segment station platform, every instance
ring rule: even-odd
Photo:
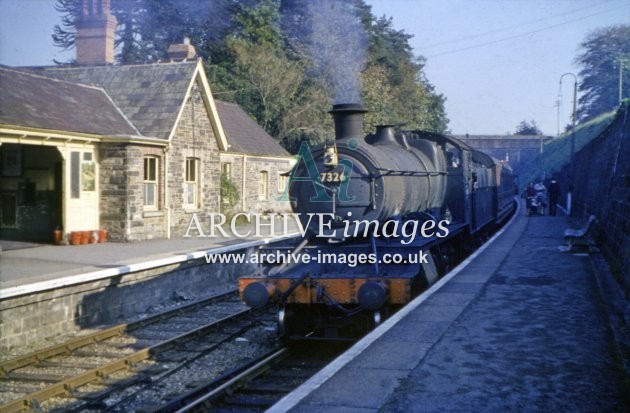
[[[236,237],[228,231],[228,237],[223,236],[217,232],[216,237],[183,237],[132,242],[110,242],[79,245],[56,245],[14,241],[0,240],[0,299],[36,291],[46,288],[53,288],[77,282],[121,275],[127,273],[176,263],[203,257],[207,253],[221,253],[237,248],[246,248],[284,239],[289,239],[299,235],[298,228],[294,221],[288,221],[286,233],[282,222],[278,222],[273,234],[266,228],[262,230],[259,237],[255,237],[255,227],[242,226],[238,227],[239,234],[252,233],[247,237]]]
[[[268,412],[287,412],[315,411],[363,413],[382,411],[429,412],[494,412],[517,411],[593,412],[630,412],[630,390],[627,372],[615,342],[606,304],[599,292],[600,275],[590,255],[561,252],[564,229],[571,227],[566,217],[526,216],[521,212],[490,244],[464,262],[439,282],[389,319],[312,378],[274,405]]]

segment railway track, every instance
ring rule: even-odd
[[[318,341],[315,348],[312,343],[292,343],[291,346],[278,347],[259,357],[229,371],[217,378],[209,381],[159,407],[154,411],[163,413],[172,412],[194,412],[219,411],[257,412],[264,411],[285,395],[292,391],[344,351],[352,342],[328,342]]]
[[[133,323],[119,325],[20,357],[0,363],[0,394],[3,398],[0,412],[17,412],[25,410],[102,410],[112,404],[120,404],[120,400],[132,398],[129,390],[139,391],[146,390],[150,385],[182,371],[184,367],[210,354],[227,343],[235,340],[256,327],[261,328],[261,312],[252,312],[239,302],[236,291],[230,291],[143,319]],[[127,392],[116,397],[115,401],[108,400],[113,394]]]

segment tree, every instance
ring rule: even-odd
[[[166,59],[169,45],[181,42],[184,36],[189,37],[204,65],[216,97],[237,103],[290,151],[295,151],[303,140],[315,144],[333,136],[332,122],[327,113],[331,103],[362,102],[370,112],[366,120],[366,131],[372,131],[375,124],[390,123],[405,124],[405,128],[444,132],[448,121],[444,109],[444,97],[436,92],[423,73],[424,59],[414,57],[409,42],[411,35],[394,29],[391,19],[374,17],[365,0],[111,0],[112,13],[117,17],[116,44],[118,64],[143,63]],[[76,31],[75,22],[81,0],[57,0],[56,9],[63,14],[62,26],[56,26],[53,38],[56,45],[65,49],[74,47]]]
[[[534,120],[529,121],[523,120],[517,125],[515,135],[543,135],[542,131],[538,127]]]
[[[75,28],[75,20],[81,9],[80,0],[57,0],[57,1],[54,7],[58,12],[63,13],[61,17],[62,21],[62,25],[55,25],[52,36],[54,45],[60,47],[65,50],[74,48],[76,31]]]
[[[120,51],[116,57],[118,62],[123,64],[152,62],[167,58],[167,48],[174,43],[181,43],[184,37],[189,37],[197,49],[198,54],[206,58],[218,49],[225,46],[223,42],[231,25],[231,20],[234,4],[231,0],[111,0],[111,12],[116,16],[118,24],[116,29],[115,48]],[[76,17],[81,9],[81,0],[56,0],[55,9],[62,14],[62,25],[55,25],[52,37],[55,45],[66,50],[75,47],[76,29]]]
[[[445,98],[441,95],[435,93],[434,88],[426,78],[423,71],[425,61],[423,57],[414,57],[409,41],[412,36],[393,28],[391,19],[383,17],[376,19],[372,17],[368,24],[368,31],[370,39],[369,57],[366,70],[363,77],[364,97],[364,102],[367,109],[379,113],[372,115],[368,114],[368,122],[379,118],[386,123],[403,124],[405,129],[418,129],[442,133],[446,131],[448,120],[445,113],[444,104]],[[378,79],[372,86],[370,78],[371,74],[379,74]],[[376,88],[382,89],[382,93],[369,93]]]
[[[583,51],[575,60],[578,65],[582,67],[579,73],[580,78],[579,89],[582,93],[579,99],[578,117],[581,122],[591,119],[602,113],[613,110],[619,103],[619,64],[624,61],[622,75],[624,79],[630,79],[630,25],[617,25],[596,30],[590,33],[580,45]],[[630,82],[625,81],[623,87],[623,97],[630,97]]]
[[[226,42],[231,58],[221,63],[229,74],[226,79],[234,91],[234,98],[249,114],[256,118],[259,124],[288,148],[293,148],[295,141],[305,138],[312,143],[321,141],[325,135],[325,116],[327,108],[327,99],[318,84],[307,76],[308,61],[300,56],[289,57],[285,51],[279,21],[280,17],[278,6],[274,0],[261,0],[252,6],[241,6],[235,11],[234,20],[237,24]]]
[[[122,51],[116,59],[123,63],[150,61],[153,50],[149,47],[144,35],[141,23],[146,19],[147,11],[143,0],[112,0],[111,4],[112,12],[116,17],[118,23],[116,31],[115,48]],[[81,12],[81,0],[56,0],[55,9],[62,14],[62,24],[54,26],[52,38],[55,45],[66,50],[74,48],[76,40],[76,16]]]

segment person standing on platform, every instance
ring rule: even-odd
[[[538,205],[538,209],[537,213],[540,215],[544,215],[545,210],[547,202],[547,190],[541,180],[537,180],[533,187],[536,193],[536,200]]]
[[[556,180],[552,179],[549,186],[548,190],[549,200],[549,212],[550,216],[555,216],[557,211],[557,203],[560,198],[560,187]]]

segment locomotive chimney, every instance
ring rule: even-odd
[[[333,118],[335,126],[335,136],[337,140],[347,138],[359,138],[363,136],[363,116],[367,111],[359,103],[350,103],[348,104],[339,104],[333,105],[333,109],[329,112]]]

